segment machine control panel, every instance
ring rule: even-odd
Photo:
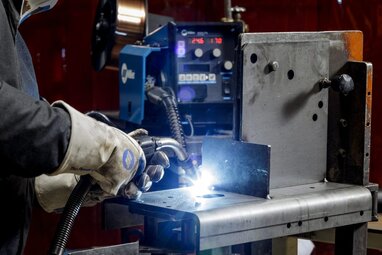
[[[199,25],[198,23],[178,23],[174,29],[174,33],[173,44],[170,44],[170,51],[174,52],[173,57],[175,80],[177,97],[179,103],[193,103],[197,102],[208,103],[232,102],[233,97],[232,93],[234,84],[232,77],[235,70],[235,64],[234,53],[237,45],[238,37],[242,30],[241,24],[235,23],[204,23]]]

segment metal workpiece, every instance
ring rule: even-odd
[[[253,33],[242,34],[240,39],[241,49],[242,71],[239,76],[239,83],[241,87],[240,123],[237,127],[238,138],[248,142],[266,144],[272,146],[270,189],[318,182],[327,177],[328,181],[362,185],[367,185],[369,177],[372,84],[372,64],[362,61],[362,33],[358,31],[336,31],[338,32],[300,33]],[[269,64],[276,60],[279,65],[277,71],[269,72]]]
[[[202,151],[203,159],[203,163],[200,171],[202,175],[205,173],[212,177],[209,180],[211,186],[219,190],[241,194],[254,196],[262,198],[266,198],[269,193],[270,159],[271,148],[267,145],[254,144],[238,141],[228,138],[205,137],[203,141]]]
[[[187,241],[192,243],[186,243],[180,238],[173,239],[169,248],[194,247],[196,252],[204,250],[284,236],[359,223],[370,221],[372,216],[372,199],[370,191],[363,187],[343,184],[329,183],[318,183],[307,185],[271,190],[272,199],[266,199],[226,192],[212,191],[207,194],[195,196],[191,188],[186,188],[154,192],[143,194],[140,201],[130,201],[130,212],[146,215],[146,217],[160,219],[163,225],[170,222],[179,223],[172,228],[173,234],[178,231],[180,236],[188,236]],[[151,244],[168,244],[168,236],[153,233],[153,228],[149,228]],[[183,230],[181,222],[187,222],[193,226]],[[182,231],[189,231],[187,234]]]
[[[291,42],[322,40],[328,40],[330,44],[329,53],[329,60],[330,64],[329,75],[330,77],[336,73],[348,61],[363,61],[363,33],[358,30],[349,30],[347,31],[334,31],[312,32],[287,32],[265,33],[244,33],[240,35],[241,47],[245,46],[246,44],[259,43],[282,42],[286,42],[293,43]]]
[[[84,250],[69,251],[65,254],[70,255],[115,255],[119,254],[130,255],[139,255],[139,243],[137,242],[131,242],[133,243],[128,243],[111,246],[93,248]]]
[[[245,33],[240,35],[238,53],[235,62],[238,66],[234,115],[233,132],[235,140],[217,140],[209,137],[202,142],[202,170],[210,168],[212,175],[218,180],[213,191],[201,190],[198,186],[151,192],[142,195],[139,201],[128,201],[129,213],[144,216],[144,245],[189,253],[193,253],[216,248],[249,243],[332,228],[336,228],[336,253],[341,254],[366,254],[366,222],[376,219],[378,186],[369,182],[370,141],[372,88],[372,64],[362,61],[362,33],[358,31],[340,31],[336,32],[264,33]],[[126,210],[121,211],[115,218],[121,219],[126,216]],[[113,227],[126,223],[108,222]],[[182,152],[178,152],[178,157],[182,158]]]
[[[319,84],[322,79],[329,76],[329,55],[330,41],[325,39],[303,40],[290,42],[286,38],[276,42],[270,39],[266,42],[254,42],[243,44],[242,49],[243,68],[241,76],[242,91],[240,137],[243,141],[261,144],[268,144],[272,147],[271,154],[270,188],[277,188],[318,182],[324,180],[326,173],[326,164],[328,112],[328,90],[321,90]],[[276,71],[271,71],[270,64],[276,62],[278,67]]]

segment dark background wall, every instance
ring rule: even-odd
[[[40,88],[40,94],[50,101],[62,99],[82,111],[93,109],[104,110],[118,110],[118,80],[116,72],[107,70],[100,73],[93,72],[90,65],[90,37],[95,9],[98,1],[92,0],[61,0],[55,8],[49,12],[32,17],[21,26],[21,30],[30,48],[35,66]],[[371,166],[371,181],[382,184],[382,175],[379,169],[382,162],[382,89],[380,85],[382,81],[382,1],[378,0],[361,1],[353,0],[257,0],[253,1],[241,0],[232,0],[232,5],[244,6],[247,10],[243,17],[249,26],[250,32],[303,31],[342,30],[354,29],[362,30],[364,34],[364,60],[372,62],[374,67]],[[149,12],[171,16],[178,21],[218,21],[224,15],[223,6],[223,0],[149,0]],[[100,207],[84,209],[81,213],[80,218],[72,236],[69,246],[75,248],[117,243],[119,239],[119,231],[101,231],[101,211]],[[48,215],[36,208],[26,254],[40,254],[46,251],[57,220],[57,215]]]

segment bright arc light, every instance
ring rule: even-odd
[[[213,186],[215,179],[213,175],[205,169],[202,169],[197,179],[192,181],[193,185],[192,187],[191,185],[191,190],[192,194],[196,197],[206,195],[204,194],[209,194],[213,188]]]

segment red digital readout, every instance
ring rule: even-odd
[[[222,44],[223,40],[223,38],[221,37],[213,37],[215,38],[210,38],[209,41],[210,44]]]
[[[205,44],[205,42],[204,38],[200,37],[194,37],[196,38],[192,38],[191,43],[194,44]]]
[[[202,37],[194,37],[190,39],[191,44],[204,45],[205,43],[210,44],[221,44],[223,43],[223,39],[222,37],[218,37],[206,38],[206,39]]]
[[[223,40],[221,37],[215,37],[214,39],[216,44],[222,44]]]

